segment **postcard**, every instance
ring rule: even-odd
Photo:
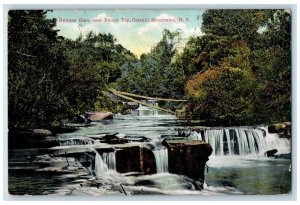
[[[173,195],[213,196],[218,195],[289,195],[292,189],[291,110],[291,9],[151,9],[69,10],[8,10],[8,17],[8,172],[8,190],[10,195],[98,196]]]

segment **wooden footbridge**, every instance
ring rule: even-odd
[[[175,114],[175,112],[169,109],[163,108],[160,107],[152,104],[147,103],[137,99],[134,99],[137,98],[149,100],[161,101],[176,102],[185,102],[188,100],[170,99],[166,98],[152,97],[141,95],[134,94],[126,92],[118,91],[112,88],[109,88],[108,90],[115,95],[122,98],[130,101],[139,103],[145,106],[156,109],[164,111],[168,113]],[[134,96],[135,98],[133,98]]]

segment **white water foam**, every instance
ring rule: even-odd
[[[227,155],[256,155],[263,156],[266,151],[274,149],[278,150],[277,154],[286,154],[291,152],[290,147],[290,140],[285,138],[279,138],[279,135],[275,134],[271,134],[267,132],[266,128],[222,128],[220,129],[207,129],[205,132],[205,141],[210,144],[213,149],[212,155],[216,155],[220,156]],[[264,129],[266,133],[266,136],[264,136]]]
[[[201,133],[199,133],[195,131],[194,131],[190,133],[188,133],[188,139],[191,140],[200,140],[201,141],[202,140],[202,136]]]
[[[61,147],[62,146],[66,146],[83,145],[89,145],[94,144],[98,141],[96,141],[88,137],[82,136],[78,136],[76,137],[59,138],[57,140]]]
[[[109,152],[107,153],[103,153],[103,158],[108,167],[108,169],[112,170],[116,170],[116,163],[115,152]]]
[[[161,173],[168,172],[168,152],[167,148],[163,148],[154,150],[153,151],[155,157],[157,173]]]
[[[95,163],[94,172],[96,177],[99,178],[104,174],[107,172],[108,172],[108,167],[107,165],[103,160],[100,154],[96,151],[95,150],[96,155],[95,153]]]
[[[276,149],[279,151],[275,154],[287,154],[291,153],[291,148],[290,139],[285,138],[281,138],[277,135],[279,134],[274,134],[268,133],[267,128],[265,127],[261,128],[264,129],[266,132],[266,138],[265,136],[266,142],[266,149],[269,150]]]

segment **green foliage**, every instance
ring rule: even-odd
[[[289,11],[279,10],[274,13],[266,25],[266,29],[261,35],[259,39],[260,45],[253,53],[253,70],[256,76],[257,92],[257,100],[256,105],[258,105],[256,113],[259,113],[261,118],[265,121],[291,121],[291,16]]]
[[[53,28],[55,24],[55,20],[47,20],[45,17],[46,11],[31,11],[9,10],[8,35],[8,95],[9,127],[31,127],[37,124],[44,125],[50,121],[53,125],[59,124],[59,119],[68,109],[68,103],[62,92],[66,81],[64,77],[66,74],[66,64],[62,50],[56,32]]]
[[[238,68],[228,67],[225,65],[220,67],[207,70],[197,75],[187,83],[187,89],[188,95],[193,98],[189,103],[189,117],[199,117],[203,119],[212,119],[210,118],[218,119],[223,118],[231,120],[243,120],[247,119],[253,115],[253,96],[252,92],[253,84],[253,79],[250,72]]]
[[[190,77],[198,72],[209,69],[209,68],[219,66],[223,63],[224,59],[231,63],[235,67],[249,67],[249,58],[250,49],[248,45],[244,40],[240,40],[235,36],[218,36],[209,34],[199,37],[192,37],[188,42],[180,58],[180,63],[184,70],[186,76]],[[248,63],[246,66],[244,63]]]
[[[8,31],[8,82],[9,128],[34,128],[39,127],[50,128],[54,126],[59,126],[62,119],[67,118],[72,119],[76,115],[97,109],[101,109],[100,105],[106,100],[102,94],[108,84],[115,81],[121,74],[120,68],[124,62],[136,61],[134,55],[122,46],[116,43],[116,39],[110,34],[95,34],[91,32],[85,37],[80,36],[74,41],[57,36],[57,31],[53,29],[55,25],[55,20],[46,19],[46,11],[37,10],[33,11],[10,10],[9,14]]]
[[[261,118],[268,118],[264,120],[280,121],[279,120],[285,121],[289,121],[291,116],[291,66],[290,64],[291,60],[291,56],[289,51],[285,50],[282,47],[276,46],[275,47],[271,47],[265,50],[260,50],[255,52],[257,70],[256,74],[257,76],[256,80],[257,88],[257,105],[259,105],[256,111],[260,114]]]
[[[284,10],[208,10],[204,13],[202,28],[205,33],[205,36],[195,37],[191,38],[184,50],[180,60],[181,65],[185,67],[186,74],[193,77],[187,82],[186,89],[186,93],[190,100],[185,107],[187,118],[193,118],[208,119],[213,118],[217,119],[221,118],[239,120],[247,120],[253,122],[286,121],[290,121],[291,101],[291,56],[290,43],[291,39],[290,32],[291,17],[289,12]]]
[[[254,78],[250,69],[250,64],[249,60],[250,50],[246,43],[240,40],[234,41],[226,41],[222,38],[223,42],[226,42],[226,51],[223,49],[212,50],[213,55],[219,59],[212,68],[208,66],[201,72],[199,72],[195,75],[187,82],[186,89],[187,94],[190,99],[187,105],[187,112],[186,114],[188,118],[217,119],[223,118],[231,120],[243,120],[252,118],[254,110],[253,105],[254,97],[252,92],[254,88]],[[207,52],[210,56],[210,52]]]
[[[118,111],[120,104],[104,92],[107,86],[113,86],[120,90],[143,95],[167,98],[188,98],[189,102],[185,106],[186,118],[246,120],[260,122],[290,120],[291,108],[291,15],[288,10],[232,10],[207,10],[203,15],[202,29],[205,34],[201,36],[191,37],[181,53],[176,52],[176,44],[181,38],[181,30],[173,32],[164,30],[162,39],[152,49],[150,53],[141,55],[139,60],[129,51],[121,45],[116,43],[116,39],[110,34],[96,34],[91,32],[84,36],[80,35],[76,40],[65,39],[59,36],[54,28],[56,23],[54,19],[46,19],[46,11],[36,10],[10,10],[8,18],[8,102],[9,128],[16,128],[25,127],[29,128],[58,126],[62,118],[71,118],[86,111]]]
[[[100,93],[95,102],[95,111],[103,111],[117,113],[122,109],[123,105],[121,101],[119,101],[115,100],[112,96],[107,93],[101,92],[103,93]]]
[[[173,60],[175,56],[176,52],[175,45],[176,39],[180,35],[180,31],[172,32],[165,30],[163,36],[162,40],[155,46],[149,54],[143,54],[138,62],[134,63],[130,62],[125,63],[122,68],[122,75],[117,84],[118,89],[124,91],[150,96],[162,97],[169,98],[179,98],[183,96],[184,88],[184,76],[183,69],[179,67],[175,67],[173,64]]]
[[[268,20],[273,14],[276,10],[240,9],[208,9],[203,15],[202,31],[206,34],[210,34],[218,36],[237,36],[239,39],[244,40],[249,43],[250,47],[252,48],[255,42],[259,35],[259,30],[267,24]]]

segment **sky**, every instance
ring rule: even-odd
[[[161,40],[163,30],[166,29],[173,31],[180,28],[182,32],[182,40],[178,47],[180,48],[187,40],[189,36],[202,35],[201,28],[203,10],[55,10],[47,14],[48,18],[57,18],[57,25],[56,27],[59,31],[59,35],[72,39],[76,39],[80,33],[84,36],[86,34],[91,31],[98,33],[110,33],[118,40],[116,41],[132,52],[138,57],[143,53],[148,53],[152,47]],[[176,21],[168,22],[151,22],[152,18],[161,19],[173,19]],[[137,19],[149,20],[149,22],[133,22]],[[114,20],[114,21],[105,22],[105,19]],[[89,20],[88,22],[83,22],[82,19]],[[93,21],[97,19],[97,23]]]

